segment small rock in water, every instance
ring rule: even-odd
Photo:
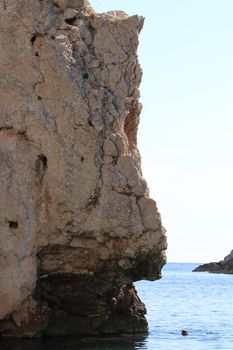
[[[187,336],[189,334],[188,330],[185,330],[185,329],[181,331],[181,335],[183,336]]]

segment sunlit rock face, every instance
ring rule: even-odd
[[[137,129],[141,107],[138,100],[141,71],[137,61],[138,36],[143,24],[143,18],[137,16],[129,17],[124,12],[113,12],[97,15],[85,0],[2,0],[0,4],[0,189],[0,332],[2,336],[30,337],[48,335],[83,334],[101,334],[145,331],[147,327],[144,304],[139,299],[132,282],[142,279],[155,280],[161,277],[161,269],[165,262],[166,237],[155,202],[149,198],[148,189],[140,168],[140,157],[137,147]]]

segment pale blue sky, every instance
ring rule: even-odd
[[[141,88],[141,100],[143,107],[138,137],[139,148],[142,156],[143,173],[149,184],[151,197],[156,200],[168,235],[168,261],[205,262],[212,260],[221,260],[233,247],[233,72],[233,26],[232,22],[233,10],[233,0],[91,0],[90,2],[98,13],[116,9],[123,10],[131,15],[136,14],[142,15],[146,18],[144,28],[140,35],[139,60],[144,73]]]

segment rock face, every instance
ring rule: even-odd
[[[132,283],[140,279],[155,280],[161,277],[161,269],[165,262],[166,237],[154,200],[149,199],[147,185],[141,174],[140,157],[136,143],[140,109],[138,86],[142,77],[136,54],[139,33],[143,24],[143,18],[137,16],[129,17],[124,12],[113,12],[97,15],[85,0],[1,0],[0,5],[0,205],[0,332],[1,336],[28,337],[47,335],[83,334],[99,334],[146,331],[147,327],[144,304],[139,299]]]
[[[233,250],[232,250],[229,255],[228,255],[222,260],[218,262],[213,262],[205,264],[199,266],[192,271],[197,272],[205,272],[218,273],[233,274]]]

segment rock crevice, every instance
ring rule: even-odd
[[[138,36],[143,24],[143,18],[136,16],[130,17],[119,11],[97,15],[86,0],[6,0],[0,5],[5,10],[0,12],[0,99],[1,103],[0,128],[0,230],[0,336],[31,337],[47,335],[86,334],[100,334],[142,332],[146,330],[145,307],[138,297],[132,282],[142,279],[154,280],[161,277],[161,269],[165,262],[166,236],[155,202],[149,196],[147,185],[142,175],[139,152],[137,148],[137,131],[141,106],[139,102],[139,86],[142,74],[137,59]]]

